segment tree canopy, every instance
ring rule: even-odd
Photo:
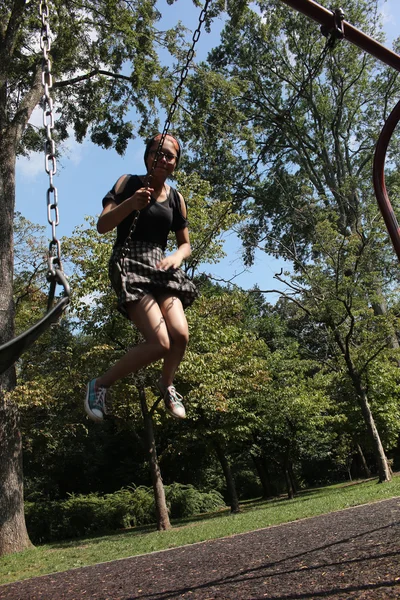
[[[183,432],[161,427],[162,417],[155,412],[154,422],[159,440],[160,461],[171,462],[180,454],[171,440],[179,440],[192,458],[197,479],[203,484],[208,473],[216,482],[215,461],[207,466],[198,451],[213,452],[229,484],[233,509],[235,463],[248,466],[252,459],[259,475],[284,473],[288,493],[292,495],[308,461],[344,468],[353,452],[374,454],[380,482],[391,478],[386,452],[394,448],[399,433],[398,270],[391,246],[373,196],[370,173],[375,142],[382,125],[399,92],[399,75],[344,41],[329,49],[315,24],[275,0],[258,0],[254,2],[214,3],[206,24],[226,7],[228,14],[220,42],[188,78],[173,125],[189,148],[176,184],[191,201],[193,255],[184,268],[202,283],[203,297],[190,311],[191,341],[179,382],[190,401],[191,426]],[[60,335],[45,336],[34,352],[21,361],[17,388],[13,368],[1,378],[0,427],[0,515],[0,553],[20,550],[29,544],[23,522],[21,443],[18,430],[18,410],[23,413],[31,491],[41,486],[34,479],[44,466],[36,456],[42,448],[50,458],[47,479],[55,478],[68,452],[88,475],[89,491],[126,481],[133,471],[124,462],[114,482],[101,480],[103,455],[97,464],[87,465],[81,455],[99,441],[110,449],[104,432],[92,433],[78,414],[82,383],[90,370],[115,358],[134,338],[111,309],[113,300],[105,276],[110,238],[99,238],[90,221],[64,242],[73,270],[75,316],[61,325]],[[54,128],[57,143],[71,135],[123,153],[129,140],[158,127],[159,109],[170,106],[178,65],[186,52],[181,24],[168,31],[156,30],[161,16],[154,1],[55,2],[50,7],[53,89],[60,115]],[[13,282],[13,234],[16,154],[39,148],[42,138],[28,120],[42,97],[42,54],[37,42],[38,20],[34,3],[6,0],[0,8],[0,269],[0,341],[13,337],[13,297],[16,293],[17,320],[23,327],[42,290],[34,226],[19,220],[15,229],[17,269]],[[291,269],[275,276],[287,286],[275,308],[266,303],[261,290],[245,291],[213,285],[199,269],[202,262],[218,261],[223,254],[222,234],[234,227],[242,238],[245,262],[250,265],[256,248],[289,261]],[[128,380],[119,384],[116,412],[122,419],[107,432],[122,439],[123,448],[141,447],[136,387]],[[343,7],[348,21],[376,39],[383,39],[376,0],[346,0]],[[387,185],[395,194],[399,188],[398,137],[396,133],[389,156]],[[67,371],[63,388],[56,376],[61,367]],[[58,481],[51,490],[54,495],[67,492]],[[178,473],[186,477],[191,467],[183,461]],[[52,348],[43,361],[39,349]],[[134,463],[142,477],[143,462]],[[145,399],[149,404],[155,400],[149,391]]]

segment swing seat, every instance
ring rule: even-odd
[[[51,280],[49,299],[49,306],[51,305],[54,295],[56,283],[60,283],[63,287],[65,296],[59,300],[55,306],[49,308],[45,316],[23,333],[0,346],[0,374],[2,374],[16,362],[25,351],[29,349],[32,345],[50,326],[58,321],[69,303],[70,290],[69,285],[63,273],[57,268],[54,274],[50,276]]]

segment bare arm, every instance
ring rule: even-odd
[[[176,231],[176,237],[178,248],[175,252],[165,258],[159,263],[158,268],[165,270],[172,268],[176,269],[180,267],[183,261],[191,255],[191,248],[188,228],[186,227],[183,229]],[[179,194],[181,201],[181,206],[183,217],[187,216],[186,206],[182,196]]]
[[[179,249],[175,252],[181,254],[182,258],[181,262],[187,258],[191,255],[191,248],[188,229],[187,227],[183,229],[176,232],[176,237],[178,248]],[[181,209],[182,213],[185,218],[187,217],[187,210],[185,202],[182,195],[179,193],[181,204]]]
[[[100,234],[113,230],[121,221],[134,211],[143,209],[150,201],[153,189],[143,187],[138,190],[131,196],[118,205],[115,201],[111,201],[107,203],[99,217],[97,224],[97,229]],[[115,187],[117,195],[122,192],[130,176],[125,175],[120,178]]]

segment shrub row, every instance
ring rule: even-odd
[[[79,537],[153,523],[156,521],[154,496],[152,488],[142,486],[134,489],[127,488],[103,496],[94,493],[87,495],[70,495],[66,500],[58,501],[41,500],[34,502],[25,502],[25,514],[27,527],[30,538],[35,544]],[[219,509],[225,505],[222,495],[216,491],[202,492],[190,485],[183,485],[175,483],[169,486],[165,486],[166,501],[171,518],[183,518]]]

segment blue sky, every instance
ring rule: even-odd
[[[101,210],[101,199],[121,174],[128,173],[142,172],[143,140],[135,140],[131,142],[124,157],[120,157],[114,150],[103,150],[87,141],[80,145],[71,139],[66,148],[66,154],[57,162],[58,171],[55,177],[55,182],[58,192],[60,223],[57,229],[57,236],[70,235],[75,227],[83,223],[86,215],[96,216]],[[262,289],[284,289],[272,278],[275,273],[286,267],[284,261],[274,259],[260,252],[256,256],[256,262],[250,271],[244,272],[240,257],[241,252],[240,245],[233,234],[228,234],[225,244],[225,250],[228,256],[217,265],[204,265],[204,271],[227,280],[233,279],[236,284],[246,289],[256,284]],[[39,153],[18,160],[16,178],[16,210],[21,212],[31,222],[46,225],[46,235],[51,236],[50,226],[47,222],[46,192],[48,185],[48,177],[45,172],[43,154]],[[199,10],[194,7],[190,0],[179,0],[170,7],[165,0],[159,0],[160,12],[167,14],[162,26],[169,26],[180,20],[191,30],[187,35],[188,41],[192,40],[192,32],[196,29]],[[400,0],[389,0],[380,4],[387,38],[386,46],[391,47],[392,40],[400,35]],[[217,42],[223,23],[221,19],[214,21],[211,34],[202,31],[196,54],[196,60],[205,59],[208,52]],[[273,304],[278,299],[278,294],[268,294],[267,300]],[[39,112],[35,117],[35,123],[40,124],[43,118]],[[330,9],[331,3],[327,0],[320,0],[321,4]],[[183,3],[185,3],[185,15],[183,15]]]

